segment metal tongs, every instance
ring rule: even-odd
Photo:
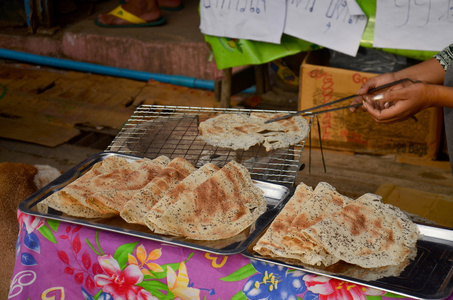
[[[347,106],[340,107],[324,110],[313,112],[313,110],[319,109],[324,107],[338,103],[358,96],[360,95],[354,94],[349,96],[336,100],[303,110],[292,113],[279,117],[265,121],[265,123],[269,123],[289,118],[298,115],[313,115],[335,111],[354,107],[358,107],[362,106],[362,103],[359,103]],[[367,94],[368,93],[373,93],[395,85],[403,83],[408,81],[413,83],[417,82],[405,77],[404,79],[399,80],[368,90]]]

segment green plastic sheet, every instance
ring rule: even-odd
[[[211,47],[214,54],[216,65],[218,69],[223,69],[238,66],[263,64],[283,57],[299,53],[299,52],[315,50],[320,48],[319,46],[303,40],[287,35],[283,35],[280,44],[276,44],[265,42],[254,41],[241,39],[235,39],[205,35],[205,40]]]

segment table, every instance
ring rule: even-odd
[[[18,221],[21,228],[17,242],[15,267],[10,290],[9,299],[52,299],[56,300],[71,299],[234,299],[344,299],[401,299],[401,296],[339,280],[249,259],[240,254],[224,256],[150,240],[106,230],[38,217],[18,212]]]

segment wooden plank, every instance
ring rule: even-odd
[[[54,147],[62,144],[68,141],[80,133],[77,129],[60,126],[46,122],[37,122],[36,120],[28,119],[13,119],[0,117],[0,129],[1,127],[0,136],[3,138],[18,140],[50,147]]]
[[[54,72],[44,69],[37,69],[37,68],[8,65],[3,64],[0,73],[0,83],[6,86],[9,91],[22,92],[26,93],[37,94],[41,91],[45,90],[47,87],[51,86],[53,82],[63,75],[65,74],[61,72]]]
[[[110,107],[102,103],[85,103],[68,99],[46,97],[42,95],[34,96],[9,94],[0,102],[0,109],[3,114],[19,117],[24,120],[33,120],[43,123],[45,122],[59,124],[63,124],[69,127],[73,127],[77,124],[84,124],[85,126],[100,127],[108,127],[116,129],[121,129],[124,124],[132,114],[135,108],[131,107]]]
[[[435,222],[436,224],[453,228],[453,214],[451,213],[453,210],[453,196],[444,195],[442,194],[430,193],[419,189],[407,188],[388,183],[380,186],[376,193],[382,196],[384,203],[388,203],[396,206],[403,210]]]
[[[137,106],[141,104],[156,105],[186,106],[203,107],[219,107],[220,103],[215,101],[214,91],[196,89],[173,85],[159,82],[152,80],[147,83],[147,84],[134,100],[133,106]]]
[[[113,108],[130,106],[134,99],[147,84],[144,82],[122,78],[75,72],[69,72],[56,80],[53,88],[46,91],[43,95],[50,97],[60,98],[83,103],[96,103],[104,106]]]
[[[396,162],[396,156],[384,156],[356,155],[346,152],[328,151],[324,151],[324,158],[326,166],[326,172],[324,172],[322,160],[322,152],[318,149],[311,149],[311,158],[310,157],[309,145],[306,145],[302,155],[302,161],[306,167],[300,172],[296,178],[296,184],[303,182],[308,185],[314,187],[320,182],[327,182],[336,188],[341,193],[352,198],[356,198],[366,193],[375,193],[382,184],[389,183],[407,188],[418,189],[431,193],[449,195],[453,196],[453,180],[451,170],[444,168],[437,168],[433,166],[421,166]]]
[[[135,97],[147,83],[125,79],[74,72],[60,73],[55,73],[47,71],[18,69],[11,68],[7,71],[2,70],[0,77],[0,83],[7,87],[7,92],[0,102],[0,113],[2,117],[1,137],[10,138],[51,146],[58,145],[67,141],[81,132],[74,127],[79,124],[95,128],[111,128],[119,130],[129,118],[135,109],[131,104]]]

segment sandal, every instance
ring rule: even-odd
[[[130,22],[130,24],[105,24],[100,22],[98,18],[95,18],[94,21],[95,24],[101,27],[115,28],[136,27],[148,27],[157,26],[161,25],[165,23],[165,17],[161,16],[158,20],[150,22],[146,22],[146,21],[123,9],[121,5],[116,8],[107,14],[112,15],[116,17],[124,20]]]

